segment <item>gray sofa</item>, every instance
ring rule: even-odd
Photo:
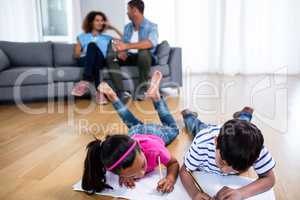
[[[5,102],[28,101],[41,99],[60,98],[70,96],[70,92],[75,82],[78,82],[82,76],[83,68],[77,65],[76,59],[73,58],[73,44],[58,43],[50,42],[28,43],[24,43],[0,41],[0,101]],[[155,70],[160,70],[163,75],[163,79],[161,87],[178,87],[182,86],[182,57],[180,48],[164,48],[162,43],[157,51],[159,65],[152,67],[151,72]],[[120,68],[125,75],[123,79],[125,89],[133,93],[137,85],[138,71],[136,66],[124,66]],[[104,68],[104,76],[109,82],[109,76]],[[159,52],[159,48],[163,49]]]

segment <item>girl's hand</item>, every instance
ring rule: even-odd
[[[134,188],[135,186],[135,180],[132,178],[119,177],[119,184],[122,188],[123,185],[127,187],[128,188]]]
[[[158,182],[157,191],[164,193],[169,193],[173,191],[174,189],[175,180],[174,180],[170,178],[167,177],[162,179]]]

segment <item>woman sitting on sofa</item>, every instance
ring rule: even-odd
[[[112,37],[103,33],[107,30],[112,30],[116,32],[122,38],[122,33],[117,29],[113,26],[108,23],[108,19],[104,13],[96,11],[91,11],[93,12],[88,13],[84,20],[82,28],[83,28],[84,33],[81,33],[77,38],[77,44],[75,45],[74,52],[75,56],[78,60],[78,64],[81,66],[84,66],[84,70],[82,80],[73,87],[72,91],[72,95],[77,96],[82,96],[87,93],[89,89],[90,83],[94,83],[96,89],[97,88],[103,77],[101,76],[100,71],[105,64],[105,60],[107,52],[108,46],[112,38]],[[100,92],[96,90],[96,103],[101,104],[108,104],[106,97]]]

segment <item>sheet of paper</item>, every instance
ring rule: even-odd
[[[177,181],[173,192],[168,194],[163,194],[156,191],[157,184],[160,179],[159,170],[148,174],[143,178],[136,182],[136,185],[134,189],[128,189],[125,187],[120,187],[118,183],[118,176],[115,175],[109,172],[107,174],[107,183],[115,189],[113,190],[105,190],[98,195],[106,195],[116,197],[121,197],[134,200],[174,200],[178,199],[182,200],[185,199],[189,199],[188,195],[185,191],[179,179]],[[82,191],[81,185],[81,181],[80,181],[74,185],[73,189],[78,191]],[[166,172],[164,169],[163,173],[165,174]]]
[[[203,172],[193,172],[194,176],[203,190],[211,196],[214,196],[222,187],[227,186],[233,188],[239,188],[248,184],[254,181],[255,180],[246,177],[236,176],[233,175],[229,176],[222,176],[215,174],[210,174]],[[255,197],[248,198],[248,200],[275,200],[275,197],[273,189],[259,195],[253,196]]]
[[[107,174],[107,183],[112,186],[115,190],[106,190],[97,194],[102,195],[106,195],[116,197],[121,197],[134,200],[181,200],[190,199],[183,186],[181,182],[179,176],[174,188],[174,192],[167,194],[162,194],[156,191],[156,187],[159,180],[159,170],[151,173],[137,182],[136,183],[136,187],[133,189],[128,189],[125,187],[120,187],[118,183],[118,176],[115,175],[109,172]],[[237,176],[221,176],[213,174],[209,174],[204,172],[194,172],[193,174],[198,181],[201,186],[204,190],[206,192],[212,196],[215,195],[218,190],[225,186],[236,188],[243,186],[253,181],[253,180],[248,178]],[[264,193],[251,198],[248,200],[275,200],[273,189]],[[73,190],[82,191],[81,185],[81,181],[80,181],[73,185]],[[164,169],[164,175],[166,172]]]

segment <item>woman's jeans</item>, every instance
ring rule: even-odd
[[[97,88],[103,78],[100,73],[100,71],[105,65],[105,59],[103,54],[100,49],[99,49],[95,43],[91,42],[92,43],[89,43],[86,54],[86,56],[82,57],[78,60],[78,65],[83,66],[84,66],[83,79],[84,80],[90,82],[94,82],[95,86],[95,88]]]

